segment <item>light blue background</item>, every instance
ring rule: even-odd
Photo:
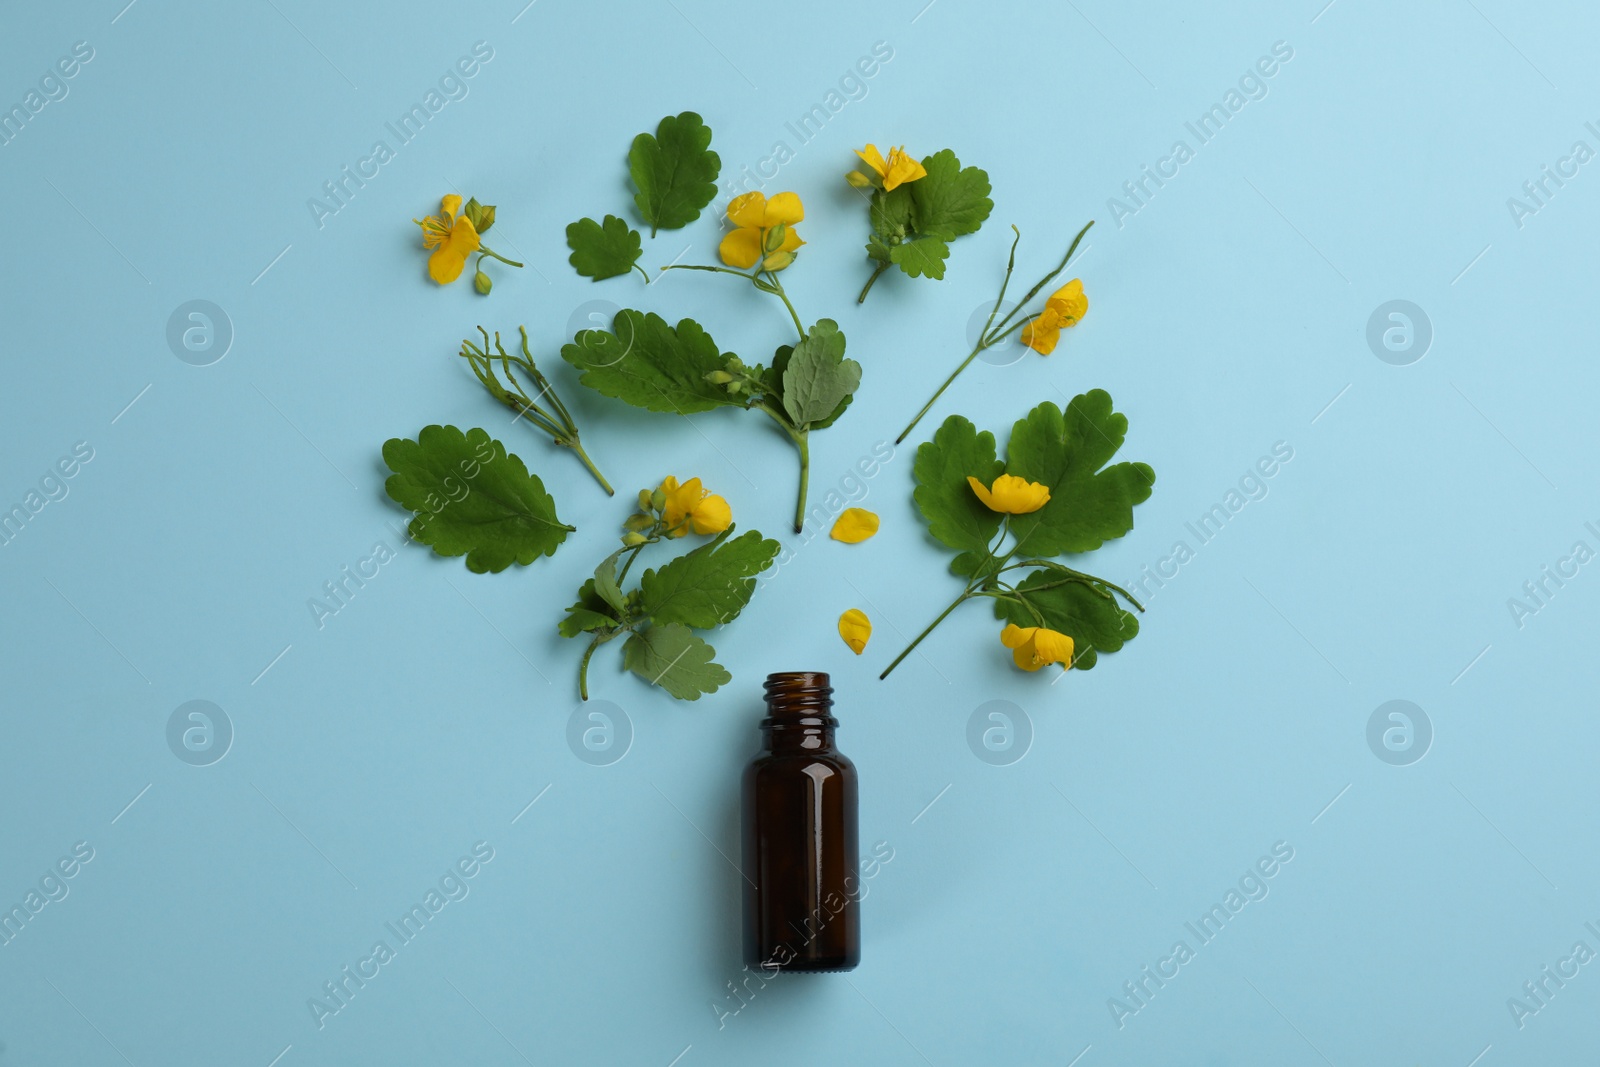
[[[1506,1003],[1600,924],[1593,640],[1600,581],[1585,568],[1519,629],[1506,605],[1598,520],[1592,269],[1599,179],[1590,163],[1519,229],[1505,203],[1599,120],[1592,11],[1494,0],[1198,4],[822,3],[797,14],[725,0],[327,5],[300,0],[99,0],[9,10],[0,39],[0,103],[10,106],[79,40],[95,57],[1,154],[6,387],[0,394],[0,504],[9,509],[79,440],[95,457],[0,555],[5,743],[0,752],[0,902],[9,908],[78,840],[96,856],[0,955],[0,1065],[556,1063],[1523,1064],[1570,1062],[1600,1037],[1600,963],[1586,966],[1519,1030]],[[713,275],[587,282],[566,265],[565,223],[630,208],[623,154],[632,135],[685,108],[704,114],[729,177],[786,141],[796,156],[766,188],[804,196],[806,250],[784,279],[805,318],[837,317],[866,373],[855,407],[812,445],[817,497],[899,426],[962,354],[968,316],[997,286],[1013,221],[1030,281],[1089,216],[1098,219],[1079,264],[1092,309],[1051,358],[972,368],[913,441],[957,409],[1000,434],[1032,405],[1101,386],[1132,422],[1123,457],[1152,463],[1159,479],[1132,532],[1083,566],[1131,582],[1281,440],[1294,459],[1153,597],[1136,642],[1056,684],[1011,669],[983,606],[967,605],[886,683],[874,676],[958,588],[912,509],[909,444],[868,485],[884,531],[858,548],[811,540],[715,642],[736,681],[699,704],[675,704],[597,655],[592,684],[632,719],[632,751],[607,768],[580,763],[565,742],[579,648],[553,631],[580,578],[610,548],[635,487],[698,473],[750,525],[785,540],[795,472],[790,445],[749,416],[646,416],[586,392],[555,354],[579,305],[598,299],[703,321],[723,347],[762,360],[789,330],[778,304]],[[736,775],[754,750],[762,675],[801,667],[834,672],[843,748],[861,768],[863,839],[893,848],[864,902],[864,963],[850,976],[781,978],[737,1008],[737,814]],[[488,426],[541,475],[578,531],[554,559],[491,576],[409,546],[319,631],[306,601],[392,533],[380,444],[433,422]],[[981,233],[957,242],[943,283],[885,276],[863,309],[865,210],[840,178],[863,142],[952,149],[993,176],[995,212]],[[575,461],[505,419],[453,354],[475,325],[529,332],[619,496],[605,500]],[[493,244],[528,267],[493,266],[493,297],[427,283],[413,218],[453,187],[500,206]],[[480,840],[496,851],[470,887],[320,1030],[306,1005]],[[306,205],[479,40],[495,51],[470,86],[320,229]],[[1278,40],[1294,57],[1143,209],[1117,226],[1106,202],[1156,160]],[[1295,858],[1121,1029],[1107,1006],[1278,841]],[[167,717],[192,698],[222,705],[237,734],[221,763],[188,767],[166,747]],[[167,349],[167,316],[192,298],[221,304],[237,334],[224,360],[194,368]],[[1367,348],[1367,317],[1392,298],[1420,304],[1436,333],[1425,359],[1393,367]],[[1424,760],[1392,767],[1367,748],[1367,718],[1388,699],[1415,701],[1436,731]],[[993,698],[1025,708],[1035,738],[1021,762],[991,767],[966,746],[968,716]],[[894,56],[808,145],[787,130],[878,42]],[[709,216],[645,244],[644,265],[711,261],[719,231]],[[851,605],[871,612],[877,635],[859,660],[838,643],[833,620]]]

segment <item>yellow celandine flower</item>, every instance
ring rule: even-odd
[[[841,637],[856,655],[861,655],[870,638],[872,629],[870,620],[866,614],[859,609],[853,608],[842,613],[838,622],[838,630]]]
[[[1013,475],[1003,474],[995,479],[992,487],[985,487],[976,477],[968,476],[967,481],[972,490],[984,505],[992,511],[1009,514],[1025,514],[1037,511],[1050,500],[1050,492],[1047,486]]]
[[[871,537],[878,531],[880,524],[879,516],[865,509],[852,507],[841,513],[831,529],[830,536],[835,540],[850,544],[859,543]]]
[[[876,173],[885,191],[892,191],[900,185],[925,177],[927,172],[921,163],[906,153],[903,146],[890,148],[887,161],[879,152],[875,145],[869,144],[862,150],[856,150],[856,154]],[[870,177],[858,171],[853,171],[846,177],[852,186],[861,187],[877,183]]]
[[[471,221],[463,215],[458,215],[463,199],[458,195],[450,194],[443,197],[441,203],[442,210],[440,216],[429,216],[422,220],[413,220],[422,228],[424,248],[435,249],[429,260],[429,273],[431,278],[441,285],[455,281],[462,273],[467,259],[480,249],[480,236]]]
[[[792,192],[779,193],[769,200],[759,190],[732,199],[727,208],[728,218],[738,227],[724,238],[719,247],[719,255],[726,265],[739,269],[748,269],[761,262],[765,270],[775,271],[783,269],[793,262],[795,250],[804,244],[791,227],[804,219],[803,205],[798,195]]]
[[[701,535],[719,533],[728,528],[732,521],[731,508],[723,496],[711,494],[704,490],[698,476],[680,485],[675,476],[667,476],[659,487],[665,498],[663,516],[667,535],[673,537],[685,536],[690,530]]]
[[[1032,672],[1052,663],[1061,663],[1064,669],[1070,669],[1074,653],[1074,642],[1072,637],[1044,627],[1020,627],[1014,624],[1008,624],[1001,633],[1001,641],[1004,646],[1013,650],[1014,663],[1021,669]]]
[[[1044,309],[1038,317],[1024,326],[1021,333],[1021,343],[1043,355],[1049,355],[1057,345],[1062,329],[1074,326],[1086,315],[1088,304],[1080,279],[1073,279],[1050,296]]]

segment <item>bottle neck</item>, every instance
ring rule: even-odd
[[[819,672],[789,672],[769,675],[764,685],[767,713],[760,725],[766,750],[774,753],[831,750],[834,746],[834,732],[839,722],[831,713],[832,701],[828,674]]]

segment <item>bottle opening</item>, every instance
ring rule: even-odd
[[[769,718],[831,718],[828,711],[832,707],[830,679],[826,672],[802,671],[769,674],[764,685]]]

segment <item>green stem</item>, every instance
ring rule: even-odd
[[[615,495],[613,488],[591,459],[581,444],[577,434],[573,433],[570,437],[557,439],[557,443],[570,448],[577,454],[583,464],[610,497]]]
[[[647,272],[635,262],[633,265],[633,269],[638,271],[645,280],[646,284],[650,284],[651,280]]]
[[[586,672],[589,662],[597,647],[602,643],[602,639],[597,635],[582,655],[578,670],[580,696],[582,700],[587,701],[588,695]]]
[[[488,256],[494,258],[514,267],[522,268],[524,264],[510,259],[499,254],[484,246],[480,245],[479,252],[480,252],[479,263],[481,263],[483,256]]]
[[[932,631],[962,603],[974,595],[968,588],[959,596],[902,651],[885,669],[880,675],[880,680],[885,679]]]
[[[793,435],[800,457],[799,488],[794,523],[794,532],[798,534],[802,531],[804,522],[808,488],[809,468],[808,432],[803,430]]]
[[[977,569],[976,575],[967,583],[962,593],[899,654],[879,676],[881,681],[903,660],[914,650],[921,641],[964,601],[978,595],[991,595],[976,590],[982,580],[979,576],[986,574],[988,562],[994,560],[995,553],[1009,531],[1009,517],[1004,520],[993,545],[987,548],[985,560]],[[998,561],[1001,569],[1017,549],[1016,545]]]
[[[774,293],[782,300],[789,313],[801,340],[804,340],[807,335],[805,327],[774,273],[769,271],[767,275],[770,287],[767,291]]]
[[[863,304],[869,292],[881,274],[887,270],[890,264],[886,262],[880,262],[871,275],[858,295],[858,305]]]
[[[1010,570],[1018,567],[1037,566],[1063,573],[1069,577],[1060,581],[1047,583],[1031,587],[1027,591],[1057,587],[1071,581],[1076,581],[1086,584],[1098,584],[1114,591],[1119,594],[1141,612],[1145,610],[1140,602],[1125,589],[1104,579],[1074,569],[1053,561],[1038,559],[1027,559],[1002,567],[1001,570]]]
[[[897,445],[903,442],[942,394],[954,381],[988,345],[986,341],[981,341],[934,393],[895,440]]]

